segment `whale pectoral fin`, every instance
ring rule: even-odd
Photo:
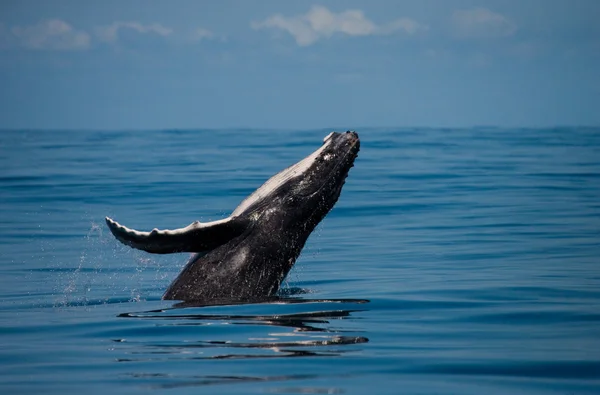
[[[184,252],[204,252],[209,251],[240,235],[247,229],[249,222],[238,218],[232,217],[217,221],[205,223],[195,222],[184,228],[172,230],[161,230],[155,229],[150,232],[144,232],[131,229],[120,224],[110,218],[106,217],[106,222],[113,235],[122,243],[131,247],[152,253],[161,254]]]

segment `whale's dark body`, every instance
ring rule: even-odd
[[[129,229],[108,218],[107,223],[114,236],[124,244],[153,253],[197,252],[165,292],[163,299],[191,301],[202,301],[220,298],[249,298],[273,295],[295,262],[312,231],[333,207],[340,195],[342,187],[358,153],[360,144],[358,136],[355,132],[332,133],[325,138],[322,146],[303,160],[275,175],[240,204],[228,218],[210,223],[195,222],[183,229],[142,232]]]

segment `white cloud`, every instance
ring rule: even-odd
[[[409,18],[400,18],[379,28],[381,34],[390,34],[398,30],[402,30],[409,35],[413,35],[419,32],[429,30],[428,26],[419,23]]]
[[[81,50],[89,48],[90,44],[90,36],[85,32],[77,30],[67,23],[59,19],[50,19],[42,21],[36,25],[26,26],[14,26],[9,31],[4,31],[5,41],[12,44],[35,50]]]
[[[286,32],[293,36],[299,46],[308,46],[323,38],[328,38],[337,33],[353,36],[364,36],[380,34],[391,34],[397,31],[403,31],[407,34],[411,35],[429,28],[409,18],[402,18],[380,26],[367,18],[361,10],[347,10],[339,13],[335,13],[322,6],[313,6],[306,14],[289,17],[285,17],[279,14],[274,15],[261,22],[252,22],[251,27],[256,30],[261,29],[278,29]]]
[[[163,37],[167,37],[173,33],[173,30],[157,23],[149,24],[146,25],[139,22],[132,21],[128,22],[115,22],[110,25],[96,28],[96,34],[101,41],[110,42],[116,42],[118,39],[120,30],[125,29],[129,29],[142,34],[156,34]]]
[[[202,40],[214,38],[214,35],[210,30],[203,28],[200,27],[195,29],[192,33],[192,40],[195,41],[202,41]]]
[[[516,24],[503,15],[484,8],[477,8],[473,9],[455,11],[452,16],[452,25],[454,29],[454,33],[459,37],[467,38],[490,37],[504,37],[513,35],[517,30]]]

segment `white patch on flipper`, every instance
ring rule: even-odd
[[[232,217],[228,217],[221,220],[203,223],[196,221],[186,227],[178,229],[170,230],[169,229],[163,230],[154,229],[150,232],[146,232],[134,230],[122,225],[108,217],[106,217],[107,223],[117,237],[127,235],[136,238],[145,238],[151,235],[164,235],[177,236],[193,230],[211,227],[212,226],[222,224],[231,221]]]
[[[232,213],[232,217],[238,216],[254,203],[262,199],[290,179],[300,175],[309,169],[322,152],[330,145],[332,141],[330,137],[333,133],[333,132],[325,138],[324,143],[320,148],[299,162],[294,165],[289,167],[278,173],[265,182],[262,186],[244,200]]]

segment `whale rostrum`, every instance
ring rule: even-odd
[[[349,131],[342,133],[333,132],[326,136],[321,147],[302,160],[273,176],[249,196],[225,219],[204,223],[196,221],[183,228],[170,230],[137,231],[124,226],[107,217],[106,222],[113,235],[125,245],[151,253],[162,254],[185,252],[195,253],[176,279],[170,284],[162,299],[190,301],[206,301],[218,298],[234,298],[238,299],[268,296],[277,292],[281,283],[294,264],[310,234],[337,202],[349,171],[354,164],[360,145],[358,134]]]

